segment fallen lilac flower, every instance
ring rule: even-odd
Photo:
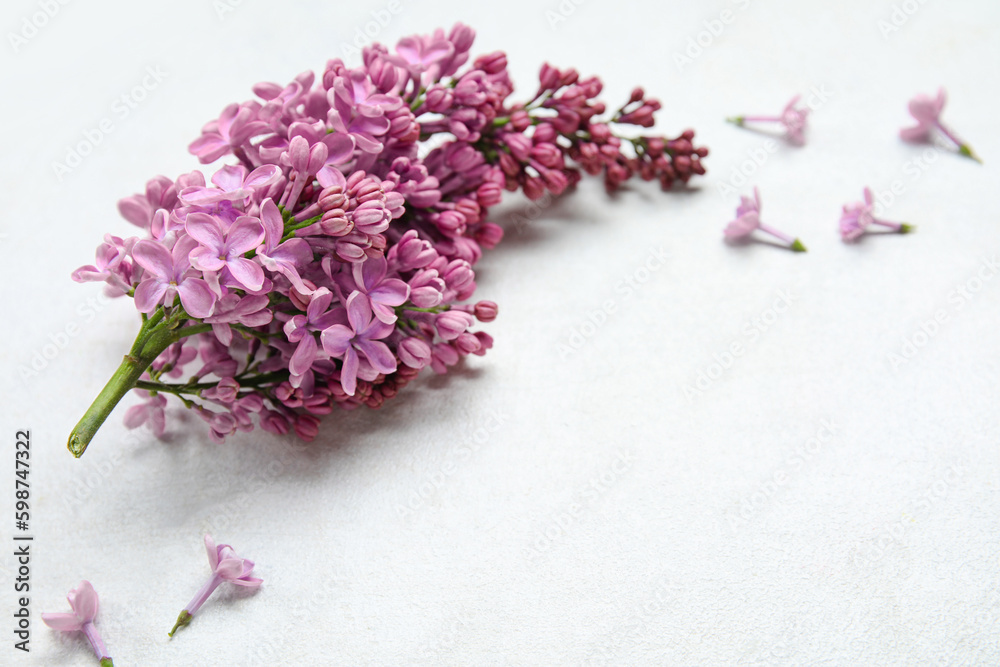
[[[758,189],[754,187],[754,199],[745,196],[741,197],[741,203],[737,209],[736,218],[728,224],[724,231],[724,236],[728,239],[739,239],[749,237],[754,231],[759,230],[777,238],[787,245],[792,251],[805,252],[806,248],[799,239],[792,237],[762,223],[760,219],[761,202]]]
[[[969,145],[960,139],[946,126],[941,122],[940,117],[946,102],[946,92],[942,86],[934,98],[923,94],[916,95],[909,103],[908,107],[910,113],[918,123],[915,127],[904,128],[899,132],[902,139],[909,142],[921,143],[930,141],[933,130],[936,129],[940,132],[957,146],[961,155],[971,158],[981,164],[982,160],[977,156]]]
[[[83,632],[99,660],[101,667],[113,667],[113,662],[94,623],[99,607],[98,595],[89,581],[84,580],[75,588],[71,590],[67,596],[72,612],[48,613],[41,613],[42,621],[51,628],[60,631],[79,631]]]
[[[865,234],[868,227],[873,224],[882,226],[899,233],[909,233],[915,229],[911,224],[889,222],[874,217],[874,198],[871,189],[866,187],[864,191],[864,201],[852,203],[844,206],[839,225],[842,238],[845,242],[853,242]]]
[[[804,145],[805,141],[804,133],[809,109],[805,107],[801,108],[794,107],[800,98],[798,94],[788,102],[780,115],[776,116],[739,116],[727,118],[727,121],[742,127],[747,122],[777,122],[783,125],[788,139],[797,145]]]
[[[204,539],[210,565],[212,569],[212,575],[178,617],[176,623],[168,634],[171,638],[179,628],[188,625],[193,617],[212,594],[223,582],[227,582],[253,589],[259,588],[263,580],[249,576],[253,572],[254,562],[238,557],[230,545],[216,545],[210,536],[206,535]]]

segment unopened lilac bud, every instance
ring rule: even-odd
[[[488,300],[481,300],[475,304],[474,311],[475,317],[480,321],[485,323],[492,322],[497,317],[498,311],[498,307],[496,303]]]
[[[473,317],[467,313],[455,310],[451,310],[438,315],[435,320],[435,325],[439,334],[443,339],[448,341],[453,340],[466,331],[474,322]]]
[[[464,332],[455,339],[455,345],[459,351],[465,354],[469,354],[477,352],[482,348],[478,338],[473,334],[468,332]]]
[[[295,307],[302,311],[306,311],[310,302],[312,297],[311,294],[302,294],[297,288],[293,287],[289,291],[289,299]],[[317,286],[312,282],[308,280],[302,280],[302,282],[309,290],[316,290]]]
[[[476,232],[475,238],[482,246],[488,249],[492,249],[502,240],[504,233],[503,228],[493,223],[487,222],[479,226]]]
[[[540,83],[539,88],[540,91],[555,90],[560,84],[561,75],[559,70],[544,62],[541,68],[539,79]]]
[[[493,348],[494,338],[485,332],[479,331],[474,334],[479,340],[481,346],[479,351],[475,352],[478,356],[483,356],[487,350]]]
[[[496,205],[501,201],[502,195],[502,186],[494,182],[488,182],[479,186],[476,192],[477,198],[481,207],[488,207]]]
[[[413,337],[402,339],[398,345],[397,352],[401,362],[407,366],[418,370],[423,368],[430,363],[432,354],[430,345],[421,339]]]
[[[409,281],[410,293],[410,301],[419,308],[432,308],[440,304],[443,299],[443,292],[446,288],[445,282],[438,276],[438,272],[433,269],[425,269],[414,275]]]
[[[510,122],[514,130],[518,132],[524,132],[532,123],[531,118],[527,111],[520,109],[513,112],[510,116]]]

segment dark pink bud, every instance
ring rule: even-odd
[[[540,199],[544,193],[545,189],[544,181],[538,177],[527,177],[523,184],[523,189],[526,197],[533,201]]]
[[[430,363],[432,354],[430,345],[418,338],[412,337],[403,339],[398,345],[397,351],[400,361],[411,368],[422,369]]]
[[[516,132],[522,132],[531,126],[531,118],[527,111],[520,109],[513,112],[510,117],[510,122]]]
[[[491,301],[483,300],[476,303],[474,309],[475,317],[480,321],[485,323],[492,322],[497,317],[498,311],[498,307],[496,303]]]
[[[467,332],[463,332],[454,341],[455,345],[461,353],[466,354],[475,353],[479,351],[481,347],[479,340],[474,334]]]
[[[560,71],[547,63],[543,63],[539,76],[540,85],[538,90],[543,91],[552,90],[558,87],[561,77]]]
[[[504,234],[503,230],[500,226],[493,223],[486,222],[481,225],[477,231],[475,236],[477,241],[486,248],[491,249],[495,247],[502,239]]]

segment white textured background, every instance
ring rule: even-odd
[[[228,102],[245,100],[257,80],[282,82],[337,55],[387,2],[277,4],[256,0],[209,2],[69,2],[16,51],[10,40],[39,9],[38,0],[7,0],[2,9],[0,175],[4,322],[0,551],[0,664],[95,665],[82,638],[48,631],[37,613],[66,609],[65,592],[85,577],[103,599],[99,625],[117,665],[330,664],[996,665],[1000,660],[1000,367],[1000,237],[998,91],[1000,4],[970,1],[562,2],[552,0],[487,3],[406,1],[377,36],[385,41],[462,20],[479,30],[475,52],[507,50],[514,80],[530,96],[543,60],[603,77],[608,106],[616,106],[637,83],[662,100],[661,129],[673,135],[690,125],[712,152],[694,189],[665,195],[643,184],[610,200],[592,181],[514,229],[519,200],[495,212],[509,238],[479,265],[479,296],[500,302],[495,349],[445,379],[424,376],[384,409],[331,415],[316,443],[303,449],[259,431],[212,445],[201,421],[174,411],[167,442],[124,430],[118,409],[81,461],[64,450],[66,435],[129,347],[138,324],[127,300],[89,305],[101,288],[69,281],[106,232],[133,233],[114,205],[157,173],[175,176],[198,165],[185,147]],[[13,650],[13,453],[15,428],[32,430],[32,652]],[[766,221],[804,239],[805,256],[761,244],[730,248],[720,238],[737,198],[719,193],[740,165],[763,150],[767,157],[740,191],[760,185]],[[206,531],[256,561],[265,586],[251,598],[222,589],[172,642],[165,632],[209,572],[200,541]],[[904,144],[897,138],[910,96],[943,85],[951,95],[944,117],[985,157],[985,167],[953,155]],[[884,192],[897,180],[900,193],[884,214],[919,226],[914,235],[870,237],[849,247],[836,234],[840,208],[868,185]],[[768,135],[726,125],[727,114],[777,112],[793,93],[814,94],[808,146],[765,149]],[[105,117],[114,130],[61,182],[52,168]],[[167,75],[124,119],[112,105],[141,82],[148,66]],[[724,369],[712,366],[735,341],[745,350]],[[584,325],[610,299],[615,309],[598,328]],[[708,27],[726,8],[734,19],[713,37]],[[704,47],[684,64],[676,61],[699,35]],[[655,272],[641,269],[654,251],[668,258]],[[904,363],[891,362],[908,341],[920,346]],[[784,292],[792,302],[781,314],[770,309]],[[630,276],[645,281],[629,292],[620,281]],[[701,394],[684,393],[705,372]]]

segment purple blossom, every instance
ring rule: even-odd
[[[804,135],[809,108],[805,107],[797,108],[796,105],[801,96],[795,95],[786,105],[780,115],[774,116],[759,115],[755,116],[739,116],[726,119],[737,125],[742,126],[747,122],[777,122],[783,125],[788,139],[793,143],[801,145],[805,143]]]
[[[75,588],[71,590],[67,596],[72,612],[48,613],[41,613],[42,621],[51,628],[60,631],[79,631],[83,632],[99,660],[102,667],[112,667],[112,660],[109,656],[103,640],[94,624],[99,607],[98,595],[89,581],[84,580]]]
[[[606,190],[614,191],[633,176],[658,181],[663,190],[704,172],[705,147],[695,147],[693,130],[674,137],[617,135],[620,126],[649,127],[662,104],[635,87],[625,104],[608,114],[599,79],[545,64],[534,97],[516,100],[503,51],[470,57],[475,31],[460,24],[403,40],[395,47],[370,45],[355,69],[334,58],[321,73],[303,72],[289,82],[254,85],[255,100],[230,104],[189,147],[203,164],[231,154],[230,163],[203,175],[200,171],[149,180],[144,191],[118,203],[123,217],[144,230],[142,240],[107,237],[93,264],[79,268],[74,279],[104,281],[117,293],[131,295],[143,317],[135,349],[70,437],[71,450],[80,454],[105,416],[138,377],[151,392],[125,415],[130,427],[143,423],[162,433],[167,396],[176,395],[206,422],[213,442],[258,425],[274,433],[293,433],[307,441],[319,433],[319,417],[337,408],[378,407],[398,394],[426,365],[441,373],[469,354],[484,355],[493,339],[471,325],[496,318],[496,303],[472,301],[476,288],[475,263],[504,236],[490,216],[506,191],[521,191],[531,200],[569,192],[584,174],[603,175]],[[804,116],[791,105],[782,116],[791,136]],[[748,230],[761,229],[759,214],[744,211],[738,219]]]
[[[968,144],[961,140],[955,133],[942,123],[940,117],[946,102],[947,98],[944,88],[940,88],[935,98],[922,94],[916,95],[908,104],[909,111],[918,124],[914,127],[903,128],[900,132],[901,138],[906,141],[919,143],[929,141],[935,128],[939,131],[959,148],[959,153],[981,163],[982,161],[975,153]]]
[[[867,232],[868,227],[873,224],[882,226],[899,233],[908,233],[913,230],[913,226],[903,223],[888,222],[874,217],[874,199],[871,189],[866,187],[864,191],[864,201],[844,205],[839,225],[842,238],[845,242],[854,242]]]
[[[254,562],[238,556],[229,544],[216,545],[210,536],[206,535],[204,540],[212,575],[180,614],[175,625],[168,635],[172,637],[179,628],[188,625],[193,617],[216,589],[225,581],[233,584],[252,589],[258,588],[262,583],[262,579],[250,576],[254,568]]]
[[[400,279],[387,277],[387,261],[382,257],[376,257],[364,262],[353,264],[350,277],[340,281],[347,294],[357,290],[368,298],[370,308],[377,319],[386,324],[393,324],[397,318],[393,307],[403,305],[409,296],[409,286]]]
[[[230,293],[220,298],[212,316],[204,318],[205,322],[213,325],[213,330],[216,336],[221,343],[228,346],[232,341],[232,333],[231,324],[240,324],[252,328],[263,327],[272,321],[273,313],[268,309],[269,301],[268,297],[263,295],[249,295],[241,297],[235,293]]]
[[[155,212],[160,209],[171,210],[178,200],[176,183],[165,176],[157,176],[147,182],[144,194],[137,194],[123,199],[118,202],[119,213],[127,220],[140,228],[149,229]]]
[[[133,267],[129,259],[132,249],[138,239],[134,238],[124,240],[106,233],[104,243],[99,245],[96,252],[96,265],[86,265],[73,272],[72,279],[78,282],[106,282],[111,293],[118,295],[127,294],[131,288]]]
[[[188,255],[196,244],[194,239],[185,237],[178,240],[171,251],[160,244],[147,240],[138,241],[133,248],[133,259],[146,271],[146,275],[135,291],[135,304],[140,313],[149,313],[162,303],[167,306],[172,305],[175,294],[179,296],[182,305],[190,316],[201,318],[212,314],[216,297],[204,279],[196,277],[196,272],[191,269]]]
[[[242,255],[258,246],[264,239],[264,230],[258,218],[246,216],[239,217],[227,231],[218,219],[203,213],[192,213],[187,218],[185,228],[189,236],[201,244],[190,253],[191,264],[200,270],[216,272],[227,268],[237,286],[252,291],[260,290],[264,282],[264,275],[260,266]]]
[[[216,187],[191,186],[181,191],[179,198],[183,203],[192,206],[206,207],[224,201],[245,204],[247,200],[253,196],[256,190],[266,188],[278,181],[282,175],[281,169],[275,165],[264,165],[251,172],[241,165],[228,165],[223,167],[212,176],[212,182]]]
[[[224,109],[219,119],[209,123],[202,129],[203,135],[189,146],[190,151],[198,157],[202,163],[208,164],[229,153],[234,149],[239,149],[246,141],[269,131],[268,124],[256,118],[261,105],[255,103],[231,104]]]
[[[348,324],[335,324],[324,330],[321,335],[323,349],[333,358],[343,359],[343,367],[341,373],[341,383],[347,395],[354,395],[357,385],[357,379],[361,358],[358,353],[378,372],[386,374],[394,372],[397,367],[395,358],[388,346],[382,340],[392,332],[393,326],[373,317],[369,301],[362,293],[356,291],[349,296],[346,303]]]
[[[129,408],[124,417],[124,425],[130,429],[138,428],[144,424],[148,425],[150,430],[158,437],[162,436],[165,430],[165,414],[164,409],[167,403],[166,397],[161,394],[151,394],[143,390],[135,390],[147,398],[144,402]]]
[[[331,311],[329,309],[334,297],[333,293],[323,286],[312,293],[305,315],[295,315],[285,323],[283,330],[289,342],[297,344],[289,362],[290,381],[293,387],[300,387],[305,379],[311,382],[311,369],[315,360],[321,356],[314,332],[320,332],[335,324],[339,324],[346,319],[342,309]]]
[[[755,230],[759,230],[777,238],[794,251],[805,252],[806,248],[801,241],[764,224],[760,220],[761,199],[758,190],[755,186],[753,199],[745,196],[741,197],[741,202],[737,209],[736,218],[725,227],[724,234],[727,239],[741,239],[749,237]]]

